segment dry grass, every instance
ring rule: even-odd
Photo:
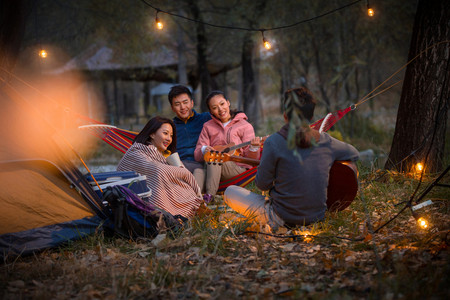
[[[97,234],[87,239],[31,256],[4,262],[0,268],[0,287],[2,299],[106,299],[193,298],[197,299],[268,298],[351,299],[355,298],[398,299],[422,298],[445,299],[449,293],[448,235],[449,231],[449,206],[446,188],[436,187],[427,196],[434,204],[421,210],[433,223],[434,229],[424,231],[418,228],[409,211],[403,212],[399,217],[375,234],[369,234],[368,221],[376,228],[391,218],[403,206],[395,204],[408,200],[418,183],[417,179],[393,172],[365,170],[361,168],[361,192],[352,205],[345,211],[328,215],[323,222],[290,231],[281,228],[276,237],[264,234],[268,228],[262,228],[260,234],[244,233],[254,229],[248,222],[217,208],[212,215],[195,218],[175,239],[166,238],[156,245],[149,240],[134,241]],[[426,187],[436,176],[426,177],[422,187]],[[442,183],[450,181],[448,175]]]

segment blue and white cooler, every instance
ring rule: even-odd
[[[130,189],[140,197],[145,198],[150,197],[151,191],[146,183],[146,176],[132,171],[111,171],[113,172],[92,173],[93,176],[102,190],[103,190],[110,186],[121,185]],[[92,178],[90,174],[86,174],[85,177],[99,197],[102,198],[102,193]]]

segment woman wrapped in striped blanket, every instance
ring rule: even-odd
[[[119,171],[135,171],[147,177],[146,182],[152,192],[148,200],[156,206],[174,215],[180,215],[187,218],[194,216],[201,205],[203,201],[200,189],[193,175],[184,166],[180,167],[169,165],[166,161],[166,157],[176,151],[176,134],[174,122],[167,118],[156,116],[150,120],[135,138],[132,145],[127,151],[119,163],[117,169]]]

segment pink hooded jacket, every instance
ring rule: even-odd
[[[220,121],[214,117],[205,123],[199,137],[194,154],[195,160],[200,162],[204,161],[203,154],[201,150],[202,146],[209,146],[226,145],[230,143],[239,144],[251,141],[255,136],[253,127],[247,120],[247,116],[242,112],[238,112],[231,122],[224,127]],[[249,145],[240,149],[241,151],[240,156],[246,157],[249,150]],[[252,167],[246,164],[237,163],[237,165],[247,168]]]

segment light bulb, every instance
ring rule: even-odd
[[[268,50],[270,50],[272,46],[271,46],[270,42],[269,42],[265,39],[263,39],[263,43],[264,47]]]
[[[373,17],[374,15],[374,10],[372,8],[368,7],[368,16]]]
[[[156,26],[159,30],[163,29],[163,24],[159,18],[157,16],[155,20]]]
[[[39,56],[42,58],[46,58],[48,54],[47,54],[46,50],[43,49],[39,51]]]
[[[417,218],[417,222],[420,228],[421,227],[423,229],[424,229],[428,228],[429,224],[428,226],[428,222],[425,218],[421,217],[418,220]]]
[[[424,167],[422,163],[417,163],[415,166],[417,172],[421,172],[422,171]]]

